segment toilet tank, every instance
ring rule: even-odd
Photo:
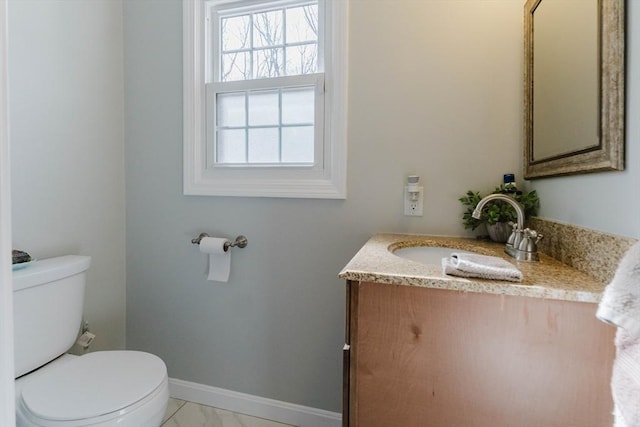
[[[13,271],[15,375],[16,378],[43,365],[64,353],[74,344],[81,326],[83,312],[86,272],[90,265],[91,257],[68,255],[31,262],[24,268]]]

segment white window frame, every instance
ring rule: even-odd
[[[320,74],[321,82],[316,81],[316,91],[324,91],[324,104],[317,118],[324,116],[324,125],[318,131],[322,134],[321,159],[314,167],[279,165],[272,165],[259,167],[240,165],[217,167],[207,167],[207,132],[211,132],[211,126],[207,129],[207,116],[211,117],[211,107],[207,110],[207,94],[205,52],[205,13],[205,0],[183,0],[183,69],[184,127],[183,131],[184,165],[183,192],[189,195],[344,199],[346,195],[346,178],[347,152],[346,148],[347,80],[347,24],[348,0],[317,0],[324,3],[325,11],[324,41],[325,45],[324,75]]]

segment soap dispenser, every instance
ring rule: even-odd
[[[515,175],[512,173],[507,173],[503,175],[503,186],[505,193],[513,196],[513,195],[517,194],[517,189],[515,181]]]

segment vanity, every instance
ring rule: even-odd
[[[541,253],[539,263],[518,262],[504,254],[504,245],[475,239],[395,234],[379,234],[372,237],[343,269],[339,276],[346,280],[346,304],[343,427],[411,426],[482,427],[510,426],[527,427],[554,426],[609,427],[613,424],[610,379],[615,350],[614,342],[615,328],[597,320],[595,313],[605,282]],[[440,263],[420,262],[395,255],[393,251],[416,246],[450,248],[450,253],[461,250],[502,257],[517,266],[525,277],[520,283],[475,279],[467,279],[444,275]]]

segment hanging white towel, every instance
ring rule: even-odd
[[[511,281],[518,282],[522,280],[522,273],[512,264],[502,258],[468,253],[452,253],[451,256],[442,259],[442,265],[444,273],[447,274],[462,277],[474,277],[486,279]]]
[[[616,427],[640,427],[640,340],[631,336],[623,329],[619,328],[616,335],[616,358],[614,362],[612,377],[612,389],[616,411]]]
[[[640,242],[631,247],[620,262],[613,279],[610,284],[606,287],[599,305],[596,316],[601,320],[624,329],[631,336],[640,337]]]
[[[616,357],[614,361],[611,386],[615,408],[615,427],[640,427],[640,241],[630,248],[621,261],[611,282],[606,288],[604,292],[596,314],[599,319],[618,327],[615,341],[616,349]]]

